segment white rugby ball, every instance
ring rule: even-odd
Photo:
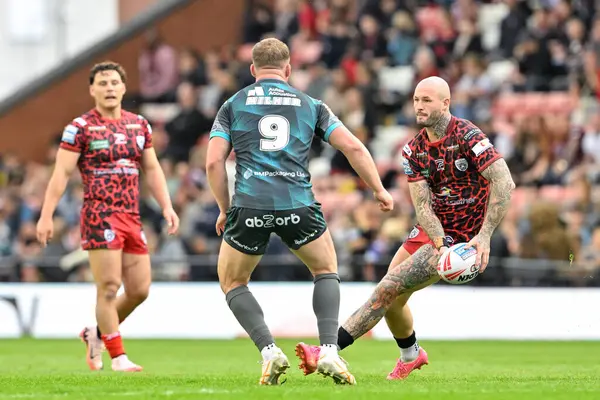
[[[465,249],[466,243],[459,243],[450,247],[441,257],[437,267],[438,273],[442,280],[451,284],[464,284],[470,282],[478,276],[479,272],[479,268],[476,264],[476,259],[477,251],[475,247]]]

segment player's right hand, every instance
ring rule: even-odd
[[[37,224],[36,230],[36,234],[38,242],[43,246],[41,247],[46,247],[48,242],[52,240],[53,234],[53,220],[50,218],[40,218]]]
[[[221,212],[217,220],[216,225],[216,231],[219,236],[224,232],[226,223],[227,217],[226,213]]]
[[[386,212],[393,210],[393,199],[391,195],[387,190],[383,189],[383,190],[375,192],[374,195],[375,199],[379,202],[379,207],[381,211]]]
[[[180,221],[178,216],[175,211],[171,208],[170,208],[163,210],[163,216],[167,222],[168,226],[167,234],[172,235],[176,234],[179,228]]]

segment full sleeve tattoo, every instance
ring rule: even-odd
[[[489,239],[506,214],[510,203],[512,191],[515,187],[510,171],[504,159],[499,159],[481,172],[482,176],[490,182],[490,195],[486,215],[481,229],[479,234]]]
[[[362,336],[375,326],[384,316],[398,295],[411,291],[432,283],[439,279],[436,268],[441,254],[430,244],[423,246],[404,262],[390,270],[377,286],[368,301],[364,304],[343,324],[343,328],[355,339]]]
[[[432,193],[428,184],[425,180],[409,183],[409,189],[413,204],[415,208],[417,221],[431,239],[443,238],[445,236],[443,227],[439,219],[436,215],[432,207]]]

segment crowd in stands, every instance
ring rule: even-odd
[[[508,0],[504,1],[444,0],[276,0],[274,7],[258,0],[249,2],[239,44],[199,53],[193,48],[176,49],[153,32],[147,35],[147,46],[139,57],[140,93],[128,101],[153,123],[154,139],[182,225],[178,237],[165,236],[159,207],[144,188],[141,207],[156,280],[216,280],[216,255],[221,241],[213,228],[219,211],[208,188],[204,168],[208,134],[218,108],[231,94],[254,81],[248,70],[252,45],[262,38],[275,36],[285,41],[291,48],[293,71],[290,83],[312,96],[324,100],[351,131],[365,143],[376,159],[383,181],[397,201],[393,213],[379,213],[376,203],[339,152],[315,138],[310,167],[314,186],[337,247],[341,275],[345,281],[380,280],[389,260],[410,232],[415,221],[399,150],[417,132],[412,109],[412,92],[418,80],[437,74],[451,83],[453,115],[471,120],[486,132],[507,161],[517,185],[509,213],[492,238],[492,266],[475,282],[493,285],[599,285],[600,251],[600,185],[600,18],[593,0]],[[82,190],[75,176],[56,213],[56,240],[43,251],[35,242],[35,225],[56,147],[49,150],[46,165],[24,164],[8,155],[3,156],[0,171],[0,257],[0,271],[13,271],[3,279],[30,281],[89,281],[84,254],[79,248],[79,211]],[[305,280],[310,276],[275,236],[254,280]],[[233,190],[235,156],[229,161],[230,183]]]

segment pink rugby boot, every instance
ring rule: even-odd
[[[427,354],[423,348],[419,348],[419,353],[416,359],[410,362],[404,362],[399,358],[394,369],[387,377],[388,380],[400,380],[404,379],[408,377],[410,373],[416,369],[421,369],[422,366],[428,364],[428,358]]]

